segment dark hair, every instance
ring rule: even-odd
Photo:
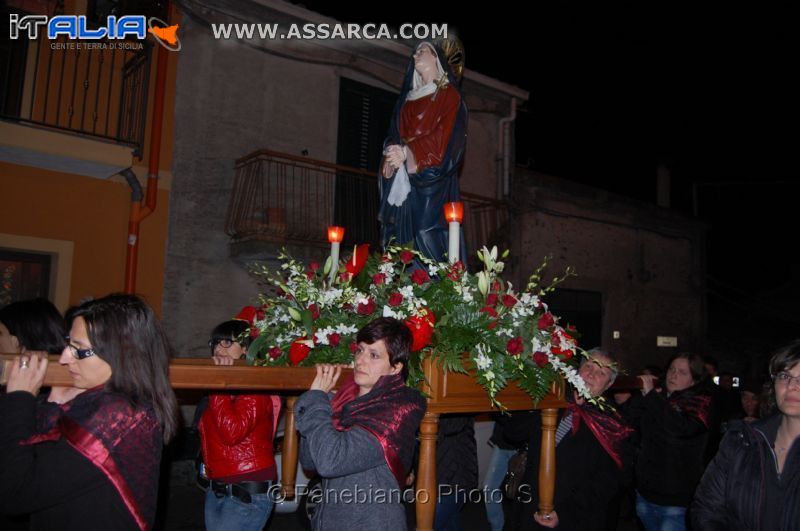
[[[168,441],[176,433],[178,426],[177,401],[169,380],[170,346],[162,327],[151,308],[138,296],[126,294],[112,294],[102,298],[82,303],[73,314],[74,319],[80,317],[84,319],[91,344],[97,355],[111,366],[112,376],[105,386],[107,390],[120,393],[126,396],[134,406],[141,405],[152,406],[164,431],[164,440]]]
[[[238,320],[230,320],[219,324],[211,331],[211,340],[212,344],[211,349],[213,355],[214,346],[220,339],[230,339],[239,342],[245,350],[249,347],[251,340],[249,333],[249,325],[246,321]]]
[[[769,370],[770,376],[774,379],[770,386],[769,384],[766,400],[765,409],[774,412],[776,405],[774,380],[775,376],[781,372],[789,370],[800,362],[800,339],[797,339],[784,346],[776,350],[771,357],[769,363]]]
[[[394,367],[399,363],[403,364],[402,374],[403,380],[407,378],[409,370],[408,365],[412,336],[408,327],[402,322],[394,318],[386,317],[381,317],[370,322],[359,330],[356,337],[358,343],[372,344],[380,340],[384,340],[389,356],[390,365]]]
[[[691,376],[694,384],[698,384],[706,380],[707,374],[704,359],[698,354],[687,352],[682,352],[674,355],[669,359],[666,368],[668,370],[674,360],[682,358],[687,360]]]
[[[710,365],[716,371],[718,370],[719,364],[718,366],[718,361],[713,356],[709,355],[704,355],[703,358],[704,364]]]
[[[650,374],[659,378],[660,380],[663,379],[664,374],[664,370],[663,368],[658,366],[659,365],[651,365],[653,364],[645,366],[644,370],[648,370]]]
[[[60,354],[65,347],[64,338],[66,328],[64,319],[54,305],[48,300],[44,298],[36,298],[12,303],[0,309],[0,320],[8,329],[10,334],[17,337],[20,346],[30,351],[45,351],[51,354]]]

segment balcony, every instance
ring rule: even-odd
[[[110,40],[80,41],[81,49],[77,49],[78,42],[68,40],[64,37],[51,41],[43,34],[36,41],[23,38],[13,40],[7,39],[0,46],[0,66],[5,78],[0,88],[0,119],[113,142],[132,147],[137,155],[141,152],[144,136],[148,98],[151,46],[147,43]],[[1,10],[2,15],[7,17],[7,10]]]
[[[237,160],[235,178],[226,217],[225,232],[230,236],[232,246],[255,248],[294,247],[323,249],[328,246],[326,228],[333,224],[346,227],[344,245],[345,249],[357,243],[369,243],[377,250],[379,241],[377,180],[374,173],[354,168],[267,150],[260,150]],[[467,247],[470,253],[484,245],[498,244],[509,220],[509,209],[506,203],[474,194],[461,193],[465,205],[464,228]]]

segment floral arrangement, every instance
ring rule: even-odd
[[[430,356],[445,370],[462,373],[474,372],[477,382],[485,388],[491,401],[500,406],[495,397],[512,379],[537,402],[545,395],[554,379],[566,378],[583,397],[590,398],[587,388],[575,369],[575,355],[583,352],[577,345],[574,327],[563,328],[541,298],[574,273],[570,268],[546,286],[539,286],[547,260],[531,275],[525,288],[519,291],[501,277],[508,250],[499,257],[497,247],[477,252],[484,269],[471,275],[460,261],[453,264],[435,263],[411,249],[394,246],[384,252],[370,255],[368,245],[359,245],[343,264],[332,264],[330,257],[323,267],[314,262],[304,265],[284,253],[279,256],[283,263],[280,271],[273,272],[261,265],[251,266],[252,273],[266,280],[272,293],[259,295],[259,308],[253,310],[251,332],[255,338],[247,354],[254,364],[270,366],[312,366],[317,363],[352,363],[356,347],[355,336],[359,328],[378,316],[394,317],[405,322],[412,332],[413,341],[408,385],[417,385],[423,379],[421,360]]]

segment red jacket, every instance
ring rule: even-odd
[[[274,431],[279,408],[273,406],[273,397],[265,394],[246,394],[238,395],[214,394],[209,397],[208,406],[199,423],[199,429],[206,472],[209,478],[214,479],[245,474],[272,467],[275,463],[273,452]]]

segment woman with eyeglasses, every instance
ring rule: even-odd
[[[769,398],[774,407],[773,415],[750,423],[742,423],[728,429],[717,454],[708,467],[695,494],[691,510],[691,518],[694,530],[731,529],[800,530],[800,340],[796,340],[776,351],[769,363],[772,385],[769,390]]]
[[[273,452],[273,439],[280,407],[280,398],[262,393],[248,394],[215,393],[200,403],[199,430],[202,453],[208,482],[205,504],[205,523],[208,530],[261,531],[273,509],[272,488],[277,479],[277,469]],[[209,345],[215,365],[233,365],[234,361],[243,357],[250,343],[248,321],[234,319],[222,323],[213,329]]]
[[[68,368],[75,387],[86,390],[67,403],[37,402],[36,397],[43,383],[48,362],[46,357],[22,355],[16,358],[8,376],[7,395],[0,397],[0,512],[16,514],[31,513],[31,528],[59,530],[85,529],[144,530],[152,527],[155,518],[160,460],[163,444],[175,434],[178,424],[177,403],[169,381],[168,369],[170,349],[162,327],[150,307],[135,295],[116,294],[84,303],[75,310],[70,333],[59,361]]]

